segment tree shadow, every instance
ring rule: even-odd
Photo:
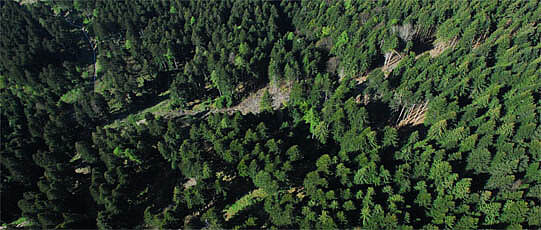
[[[433,38],[425,40],[426,39],[417,39],[413,40],[413,46],[411,49],[411,51],[415,53],[417,55],[421,54],[434,48],[433,41],[434,43],[434,39]]]
[[[367,110],[369,114],[369,121],[372,127],[377,128],[381,128],[387,125],[392,125],[393,118],[392,114],[393,114],[392,110],[388,104],[380,100],[376,100],[374,101],[370,101],[365,107]]]

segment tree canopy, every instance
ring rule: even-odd
[[[489,228],[532,229],[541,227],[541,3],[537,1],[449,1],[445,0],[337,1],[176,1],[12,1],[0,1],[0,108],[1,223],[10,228],[22,223],[29,228],[92,229],[202,228],[247,229],[349,228],[372,229],[470,229]]]

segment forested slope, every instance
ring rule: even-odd
[[[1,222],[11,228],[21,216],[29,228],[141,229],[146,228],[201,228],[252,229],[258,228],[467,229],[490,228],[532,229],[541,227],[541,3],[537,1],[452,1],[442,0],[330,1],[105,1],[61,1],[21,4],[15,1],[0,1],[0,40]]]

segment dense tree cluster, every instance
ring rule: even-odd
[[[26,4],[10,1],[0,2],[2,35],[0,39],[1,222],[8,224],[23,216],[29,227],[40,228],[159,229],[184,228],[309,228],[416,229],[541,228],[541,4],[537,1],[482,1],[456,2],[441,0],[371,1],[84,1],[77,0]],[[258,113],[228,112],[264,86]],[[166,101],[168,115],[140,111]],[[289,94],[278,110],[275,102],[277,91]]]

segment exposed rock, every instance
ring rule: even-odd
[[[86,166],[88,167],[80,168],[75,169],[75,172],[79,174],[85,174],[85,175],[90,173],[91,172],[91,168],[90,166]]]
[[[196,185],[197,184],[197,180],[194,178],[190,178],[187,182],[183,184],[185,190],[186,189],[187,189],[191,187]]]
[[[330,73],[336,73],[337,68],[339,64],[339,60],[338,57],[330,57],[326,64],[326,71]]]

